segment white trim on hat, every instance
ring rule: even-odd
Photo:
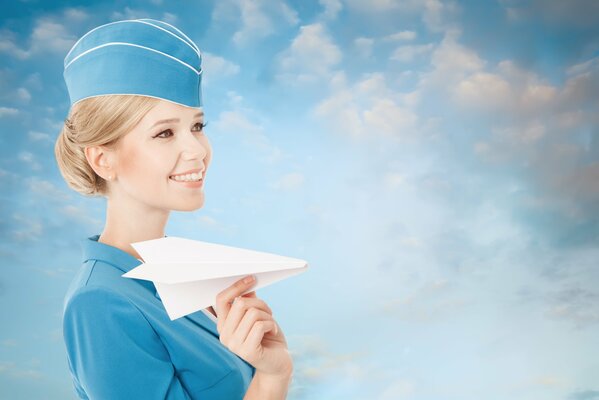
[[[65,70],[75,61],[87,54],[100,48],[112,45],[123,45],[132,46],[155,52],[170,58],[180,63],[194,71],[198,75],[202,73],[202,68],[199,71],[190,65],[179,59],[170,55],[155,49],[150,48],[148,47],[130,43],[120,42],[109,42],[111,43],[106,43],[92,48],[85,51],[74,58],[65,66]]]
[[[175,104],[195,109],[203,110],[203,106],[193,107],[186,104],[181,103],[166,99],[162,97],[158,97],[149,95],[148,94],[128,93],[110,93],[108,94],[104,94],[88,96],[80,99],[74,102],[71,106],[71,107],[81,101],[89,98],[93,98],[97,97],[115,95],[133,95],[149,97],[157,99],[162,100]]]
[[[201,51],[197,46],[193,40],[192,40],[185,34],[180,30],[174,26],[163,21],[155,20],[149,18],[145,18],[143,19],[139,19],[139,21],[156,21],[164,24],[169,26],[175,30],[188,40],[190,45],[192,45],[197,51],[199,53],[197,54],[201,56]]]
[[[171,25],[167,24],[175,29],[185,37],[185,38],[190,41],[188,42],[182,39],[178,36],[171,32],[159,26],[143,20],[135,20],[136,22],[145,23],[145,24],[153,26],[159,29],[164,31],[180,40],[186,44],[201,58],[200,52],[199,49],[190,43],[193,43],[190,39],[176,28]]]
[[[134,19],[130,20],[126,20],[116,21],[101,25],[92,29],[81,37],[75,43],[71,48],[65,57],[65,62],[71,53],[80,42],[80,41],[91,33],[100,28],[108,26],[116,23],[133,22],[143,23],[147,25],[152,26],[170,34],[190,47],[198,56],[201,60],[201,53],[197,47],[194,42],[193,46],[189,43],[171,32],[163,28],[145,21],[138,19]],[[178,29],[171,25],[164,22],[166,24],[172,27],[184,36],[188,40],[193,43],[189,38]],[[74,60],[70,60],[69,65],[70,63]],[[65,69],[67,67],[65,64]]]

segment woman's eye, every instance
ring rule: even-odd
[[[172,135],[173,133],[171,129],[167,129],[167,130],[161,132],[154,136],[154,138],[158,137],[163,138],[167,138],[171,136],[160,136],[166,133],[168,133]],[[197,123],[193,126],[195,127],[200,126],[199,130],[197,130],[201,132],[207,126],[207,122],[205,123]]]
[[[198,125],[200,126],[199,131],[201,131],[207,126],[207,122],[205,123],[197,123],[193,126],[198,126]]]
[[[165,133],[171,133],[172,135],[172,131],[169,129],[167,130],[166,130],[154,136],[155,137],[156,137],[167,138],[163,136],[160,136]]]

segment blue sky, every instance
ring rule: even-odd
[[[206,132],[213,147],[213,160],[205,185],[205,207],[192,213],[173,212],[166,233],[302,258],[309,262],[308,272],[258,291],[284,329],[296,366],[289,399],[536,399],[599,400],[599,118],[599,4],[590,0],[473,1],[409,0],[216,1],[78,2],[21,0],[2,5],[0,21],[0,299],[0,398],[75,398],[62,345],[61,315],[63,295],[81,260],[79,241],[103,230],[105,201],[80,196],[65,185],[54,161],[53,145],[70,105],[62,74],[63,58],[78,37],[97,25],[126,18],[155,18],[174,24],[191,37],[203,51]]]

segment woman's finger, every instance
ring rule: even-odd
[[[254,307],[260,309],[272,315],[272,309],[268,305],[268,304],[261,299],[257,297],[246,297],[243,295],[235,298],[230,311],[234,308],[235,304],[237,304],[240,300],[242,301],[238,304],[248,306],[245,308]]]
[[[216,310],[218,321],[226,319],[232,303],[235,298],[242,295],[246,291],[255,283],[255,279],[247,279],[254,276],[250,275],[236,281],[233,285],[232,285],[217,294],[216,299]]]
[[[258,298],[246,298],[242,296],[235,299],[233,304],[230,309],[226,319],[219,324],[217,324],[217,330],[221,336],[224,336],[224,341],[227,341],[227,339],[237,328],[239,324],[244,317],[248,310],[254,308],[263,312],[269,317],[265,319],[272,318],[272,311],[265,302]]]
[[[268,313],[257,308],[246,308],[244,309],[233,307],[230,312],[227,319],[224,324],[220,336],[221,342],[230,348],[235,349],[240,347],[245,341],[253,325],[259,321],[263,321],[272,320],[272,316]],[[236,303],[242,301],[237,299]]]
[[[269,332],[276,334],[278,329],[276,322],[273,320],[268,321],[258,321],[254,323],[250,331],[247,336],[246,340],[242,343],[242,347],[251,353],[260,348],[263,339],[266,333]]]

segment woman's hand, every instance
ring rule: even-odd
[[[255,291],[241,295],[255,284],[255,278],[249,282],[245,282],[242,278],[218,294],[216,298],[217,330],[220,336],[220,341],[230,350],[245,360],[253,366],[261,373],[276,376],[286,376],[292,374],[292,360],[287,347],[287,343],[282,331],[272,316],[272,311],[264,301],[256,297]]]

